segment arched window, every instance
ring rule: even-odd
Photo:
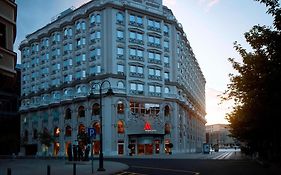
[[[165,116],[169,116],[170,112],[170,108],[167,104],[164,108],[164,114]]]
[[[54,130],[54,137],[59,137],[60,133],[60,129],[57,127],[55,127]]]
[[[38,130],[37,129],[33,129],[33,139],[37,139],[38,137]]]
[[[85,127],[83,124],[80,124],[78,128],[78,133],[85,133],[86,132]]]
[[[71,119],[71,109],[69,108],[68,107],[65,111],[65,118],[66,120]]]
[[[94,103],[96,104],[93,104],[92,109],[92,115],[99,115],[100,113],[100,105],[98,103]]]
[[[117,113],[120,114],[124,114],[124,103],[122,101],[118,101],[117,106]]]
[[[164,90],[165,94],[169,94],[170,93],[170,89],[167,87],[166,86]]]
[[[171,128],[170,124],[166,123],[165,126],[165,134],[170,134],[171,130]]]
[[[117,84],[117,88],[120,89],[124,89],[125,87],[124,83],[121,81],[120,80]]]
[[[124,122],[120,120],[117,122],[117,128],[118,126],[117,132],[120,134],[124,133]]]
[[[84,106],[80,106],[78,109],[78,118],[85,117],[85,110]]]
[[[95,122],[93,125],[93,128],[95,128],[97,134],[100,134],[100,123],[99,122]]]
[[[65,129],[65,136],[71,136],[72,132],[72,129],[68,124]]]

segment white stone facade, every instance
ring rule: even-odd
[[[45,128],[56,137],[49,150],[49,154],[57,156],[65,156],[68,143],[74,144],[77,137],[79,126],[83,128],[95,127],[99,130],[99,88],[96,84],[105,80],[109,81],[114,93],[113,97],[103,94],[102,103],[103,131],[103,150],[105,155],[127,155],[130,151],[127,145],[133,145],[133,154],[158,154],[170,152],[201,152],[203,143],[205,139],[205,80],[181,25],[177,22],[170,9],[162,5],[162,1],[140,0],[121,0],[117,1],[101,0],[99,1],[91,1],[75,10],[70,9],[60,14],[58,18],[51,23],[31,34],[21,43],[20,47],[22,58],[22,74],[21,127],[22,144],[27,154],[37,154],[42,155],[44,151],[37,138],[37,133],[42,132]],[[98,155],[99,145],[99,134],[96,135],[94,151]],[[102,87],[104,94],[109,87],[109,83],[105,83]],[[171,150],[167,147],[168,143],[174,144]]]

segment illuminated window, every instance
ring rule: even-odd
[[[123,121],[119,120],[117,123],[118,130],[117,130],[119,134],[120,134],[124,133],[124,125]]]
[[[117,105],[117,113],[119,114],[123,114],[124,112],[124,103],[121,101],[119,101]]]
[[[57,127],[55,127],[54,132],[54,137],[59,137],[60,131],[61,130]]]
[[[165,126],[165,134],[170,134],[171,128],[170,124],[166,123]]]
[[[78,133],[85,133],[86,132],[85,127],[83,124],[80,124],[78,128]]]
[[[99,122],[95,122],[93,125],[93,128],[95,128],[97,134],[100,134],[100,123]]]

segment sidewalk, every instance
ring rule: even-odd
[[[73,164],[70,164],[64,160],[56,160],[50,159],[52,160],[32,159],[0,159],[0,175],[6,175],[7,173],[7,168],[11,168],[12,172],[12,175],[41,175],[47,174],[47,165],[49,165],[51,169],[51,175],[72,175],[73,173]],[[104,161],[104,167],[106,171],[97,171],[98,165],[99,165],[98,160],[94,160],[94,175],[108,175],[123,171],[129,168],[128,166],[122,163],[111,161]],[[92,174],[92,170],[91,161],[87,162],[80,162],[80,163],[76,165],[76,175],[90,175]]]

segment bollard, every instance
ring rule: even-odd
[[[51,174],[51,170],[50,165],[47,165],[47,175],[50,175]]]
[[[11,168],[8,168],[7,171],[7,175],[11,175]]]
[[[73,163],[73,175],[76,175],[76,163]]]

